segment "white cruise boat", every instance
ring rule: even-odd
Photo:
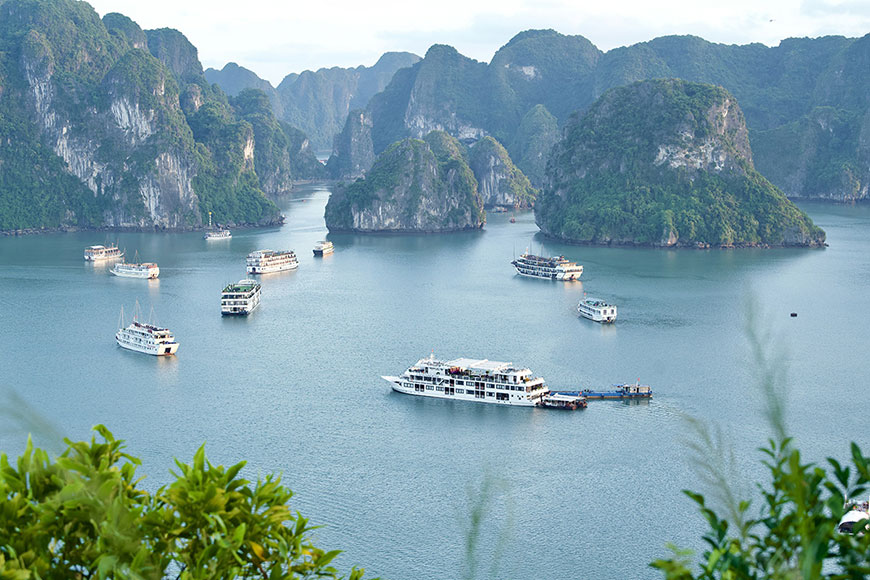
[[[212,213],[210,210],[209,215],[209,226],[208,224],[209,231],[206,232],[203,237],[206,240],[219,240],[228,239],[232,237],[231,231],[224,229],[220,229],[214,230],[212,224]]]
[[[541,377],[533,377],[530,369],[514,367],[512,363],[462,358],[446,361],[438,360],[431,356],[419,361],[399,376],[382,376],[384,380],[390,382],[393,390],[406,394],[437,398],[518,406],[538,406],[576,409],[586,407],[586,400],[582,395],[569,396],[551,393]]]
[[[263,250],[259,250],[248,254],[246,261],[248,274],[263,274],[295,269],[298,267],[298,261],[295,253],[291,250],[283,251]]]
[[[260,301],[261,285],[254,280],[249,279],[245,279],[235,283],[230,283],[223,290],[221,294],[221,315],[246,315],[251,313],[259,305]]]
[[[158,356],[164,356],[173,355],[177,352],[179,345],[175,340],[173,334],[169,329],[146,323],[139,323],[138,315],[134,315],[132,323],[125,327],[122,308],[119,328],[115,336],[118,345],[124,348],[138,352]]]
[[[145,279],[154,279],[158,278],[160,270],[156,263],[117,263],[110,272],[116,276],[123,277]]]
[[[848,500],[845,504],[846,511],[844,515],[838,523],[837,530],[841,533],[847,534],[858,533],[863,533],[857,530],[862,530],[867,523],[866,520],[870,519],[870,501],[862,500]]]
[[[542,278],[554,280],[569,281],[579,280],[583,270],[583,266],[567,260],[564,256],[548,257],[537,256],[528,253],[528,251],[511,262],[515,267],[518,274],[526,276]]]
[[[596,322],[605,323],[613,323],[617,317],[617,307],[597,298],[585,297],[578,304],[577,309],[580,316],[587,318]]]
[[[224,229],[215,230],[209,231],[204,234],[204,240],[217,240],[228,239],[232,237],[231,231]]]
[[[124,252],[114,245],[106,246],[100,245],[88,246],[84,251],[84,260],[89,261],[100,261],[123,258]]]
[[[316,243],[313,249],[314,256],[322,257],[326,255],[330,254],[334,252],[334,246],[332,242],[324,240]]]

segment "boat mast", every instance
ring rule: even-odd
[[[125,324],[124,316],[124,312],[123,305],[122,305],[120,310],[119,323],[118,329],[120,330],[124,328],[124,322]]]

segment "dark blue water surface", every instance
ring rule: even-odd
[[[330,235],[336,254],[315,260],[310,248],[327,234],[322,216],[329,188],[309,185],[282,203],[288,221],[282,228],[236,231],[230,241],[205,242],[199,234],[76,233],[0,239],[0,389],[17,394],[63,434],[82,440],[94,424],[105,423],[141,458],[150,488],[168,482],[174,456],[187,461],[204,441],[213,463],[231,464],[246,459],[248,478],[279,470],[296,494],[293,507],[324,526],[315,537],[326,548],[342,548],[339,567],[358,565],[392,580],[462,578],[473,564],[480,578],[655,578],[647,563],[667,553],[666,542],[698,548],[703,523],[680,489],[705,489],[690,464],[685,413],[721,427],[738,460],[734,485],[762,477],[757,449],[769,435],[754,361],[746,340],[747,304],[755,305],[754,324],[770,354],[783,353],[776,375],[787,390],[789,427],[810,459],[847,455],[849,440],[868,445],[866,421],[870,303],[870,208],[815,205],[802,206],[828,234],[829,249],[702,251],[576,247],[541,239],[532,215],[490,214],[485,231],[444,235]],[[591,402],[587,410],[573,413],[421,399],[392,393],[381,375],[397,374],[434,350],[437,356],[487,358],[529,366],[554,388],[578,389],[640,379],[656,390],[650,403]],[[219,293],[225,283],[243,278],[245,254],[260,248],[297,250],[299,270],[263,277],[262,307],[245,320],[220,317]],[[181,345],[177,357],[159,359],[119,349],[113,339],[121,306],[129,312],[135,301],[174,331]],[[161,266],[160,281],[122,280],[81,259],[84,246],[111,241]],[[584,265],[583,283],[566,284],[516,277],[509,260],[530,245],[537,253],[562,254]],[[616,302],[619,322],[607,328],[576,317],[575,307],[584,292]],[[465,552],[469,515],[485,490],[483,537],[472,557]],[[0,433],[0,448],[16,455],[27,437],[6,414]]]

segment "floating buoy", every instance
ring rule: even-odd
[[[791,312],[790,315],[792,317],[796,317],[798,316],[796,312]]]

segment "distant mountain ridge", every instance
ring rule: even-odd
[[[755,153],[755,166],[790,196],[842,200],[870,198],[870,138],[870,95],[870,35],[856,39],[832,36],[813,39],[784,39],[778,46],[714,44],[694,36],[669,36],[603,52],[582,36],[566,36],[552,30],[532,30],[519,33],[497,52],[488,65],[465,57],[449,46],[433,45],[420,63],[399,71],[384,91],[373,97],[364,114],[370,120],[371,148],[376,155],[392,143],[406,137],[419,137],[438,129],[469,142],[489,134],[505,145],[516,163],[537,187],[543,180],[545,161],[558,137],[550,118],[563,127],[573,111],[583,111],[607,89],[644,79],[675,78],[724,86],[741,102]],[[344,159],[348,167],[365,166],[352,160]],[[336,148],[335,154],[347,156],[351,153]],[[355,142],[356,150],[365,151],[367,147]],[[780,152],[789,151],[787,160]]]
[[[264,91],[269,97],[278,118],[304,131],[309,137],[314,148],[319,150],[332,149],[334,138],[344,126],[349,111],[367,106],[370,98],[385,88],[397,70],[413,65],[420,60],[419,56],[406,52],[386,52],[372,67],[360,66],[349,68],[334,67],[289,74],[282,81],[277,88],[251,71],[234,63],[229,63],[220,70],[209,68],[203,73],[209,82],[218,84],[228,95],[234,96],[246,88],[256,88]]]

